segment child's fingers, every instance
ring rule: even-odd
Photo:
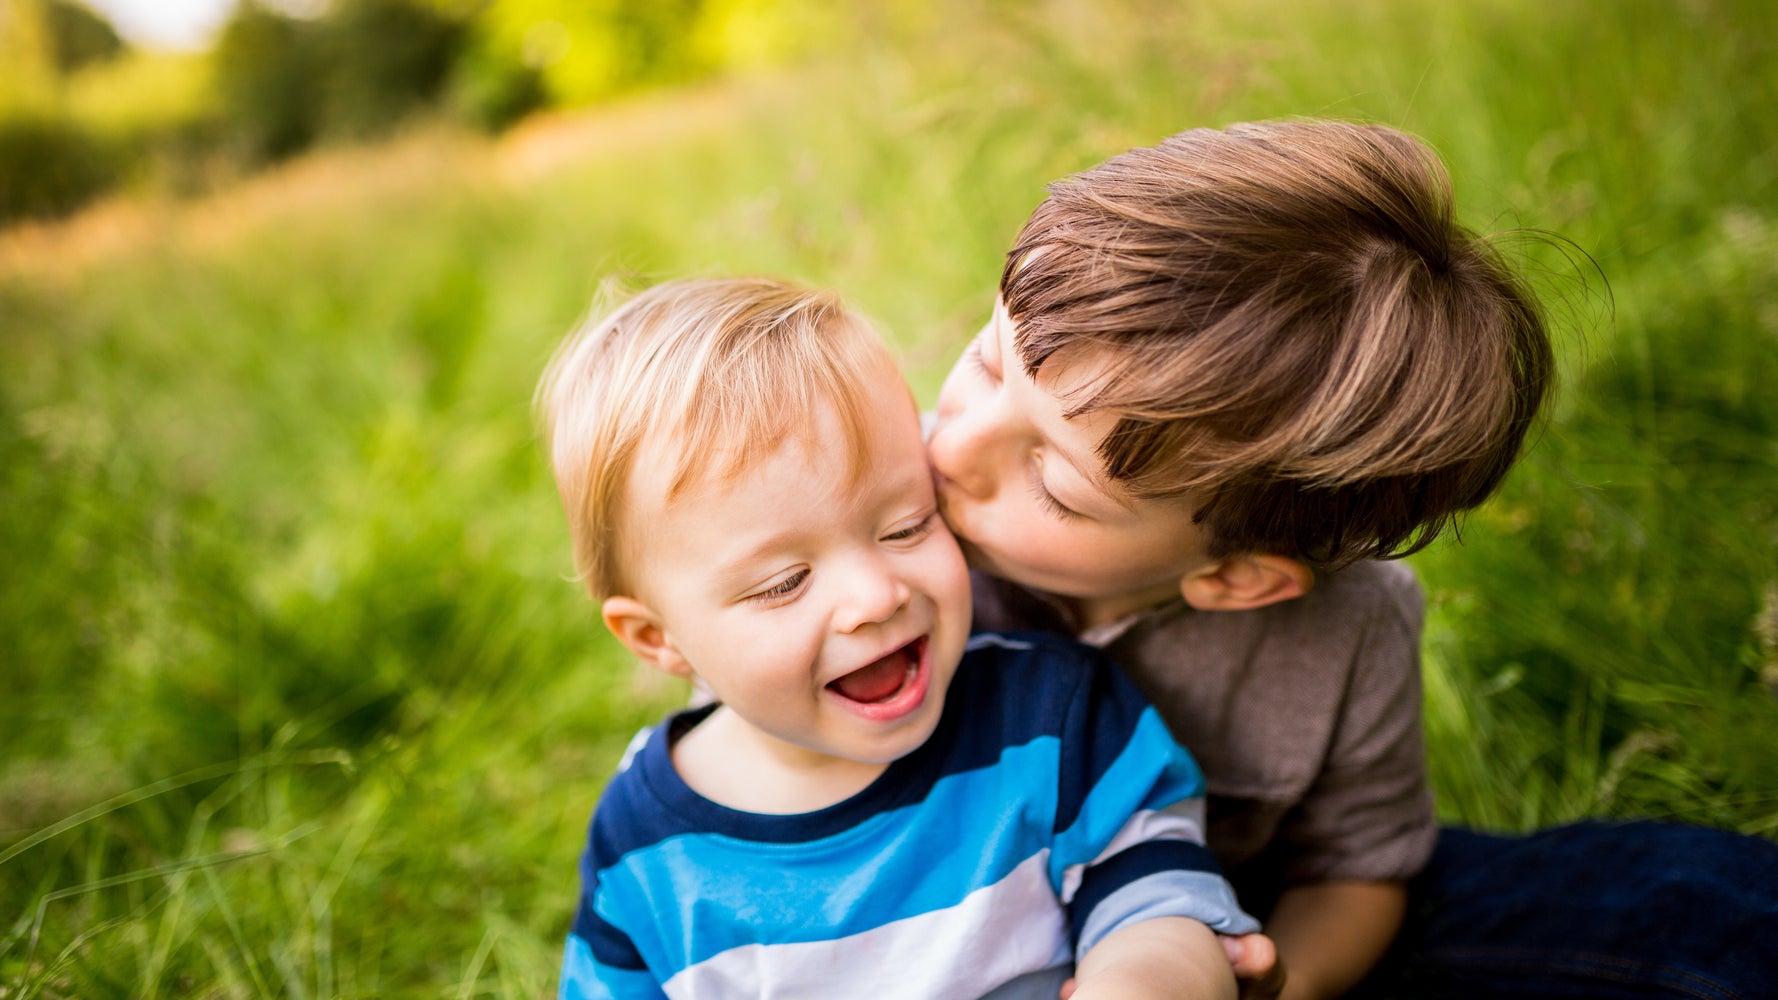
[[[1219,936],[1236,978],[1240,980],[1241,994],[1244,1000],[1260,1000],[1277,996],[1283,987],[1285,970],[1279,961],[1275,945],[1269,937],[1258,933],[1238,936]]]

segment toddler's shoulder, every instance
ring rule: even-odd
[[[1137,702],[1142,697],[1102,651],[1068,637],[1043,632],[991,631],[972,634],[953,685],[952,699],[967,706],[971,725],[994,725],[996,720],[1018,739],[1026,739],[1040,731],[1056,736],[1086,705],[1111,700]]]
[[[970,636],[959,676],[966,672],[977,676],[979,684],[996,689],[1006,688],[1063,696],[1081,686],[1085,678],[1097,672],[1111,670],[1110,662],[1101,650],[1069,637],[1048,632],[1005,630],[978,632]]]

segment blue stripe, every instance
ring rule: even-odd
[[[819,842],[779,847],[705,833],[676,836],[625,856],[616,864],[597,872],[599,916],[620,926],[651,928],[651,937],[634,942],[648,964],[665,978],[732,947],[752,943],[779,944],[830,939],[859,933],[900,919],[957,905],[972,891],[999,882],[1018,865],[1048,846],[1059,744],[1053,736],[1007,750],[999,767],[946,776],[918,806],[876,816],[857,828]],[[1018,810],[983,808],[983,803],[1018,804]],[[992,845],[986,854],[974,845]]]
[[[1079,808],[1072,826],[1057,835],[1050,861],[1051,884],[1060,889],[1065,868],[1091,862],[1138,811],[1163,809],[1185,800],[1204,796],[1204,780],[1194,760],[1176,744],[1156,711],[1150,708],[1144,710],[1129,744],[1104,771]]]
[[[1069,906],[1070,923],[1073,940],[1079,941],[1089,916],[1098,905],[1115,892],[1146,877],[1164,872],[1185,871],[1220,874],[1220,867],[1214,855],[1206,846],[1193,842],[1174,840],[1153,840],[1139,843],[1086,870],[1081,884]]]
[[[572,935],[567,941],[558,991],[558,1000],[603,1000],[607,998],[666,997],[659,984],[648,972],[600,968],[586,942]]]
[[[1056,829],[1058,833],[1074,825],[1087,797],[1100,783],[1104,776],[1123,759],[1146,714],[1153,714],[1137,688],[1103,657],[1079,657],[1077,667],[1091,688],[1087,696],[1071,699],[1064,740],[1069,746],[1079,748],[1079,755],[1063,760]]]

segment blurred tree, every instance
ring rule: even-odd
[[[476,126],[492,131],[503,128],[546,103],[547,97],[541,73],[515,53],[502,49],[483,32],[472,30],[469,41],[454,67],[450,87],[450,102],[455,112]]]
[[[237,155],[250,162],[276,159],[301,150],[312,142],[320,130],[321,58],[313,24],[273,11],[256,0],[244,0],[225,24],[216,42],[214,57],[216,87],[220,93],[228,135]]]
[[[118,152],[85,129],[66,119],[40,112],[24,111],[0,116],[0,223],[23,218],[43,218],[64,214],[113,185],[121,174]]]
[[[327,17],[317,23],[325,68],[323,126],[327,133],[356,138],[382,133],[414,113],[435,105],[468,41],[468,26],[463,20],[412,0],[337,0]]]
[[[47,0],[44,8],[54,64],[61,73],[72,72],[92,63],[113,59],[125,51],[125,45],[110,21],[75,0]]]
[[[87,57],[96,58],[105,46],[98,39],[110,25],[98,20],[98,27],[81,21],[79,13],[68,15],[66,0],[0,0],[0,130],[0,223],[22,218],[43,218],[66,213],[114,183],[120,173],[119,151],[65,114],[64,71]]]

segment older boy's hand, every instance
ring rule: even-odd
[[[1256,933],[1242,936],[1218,936],[1234,971],[1242,1000],[1276,1000],[1282,992],[1287,974],[1273,941],[1265,935]]]

